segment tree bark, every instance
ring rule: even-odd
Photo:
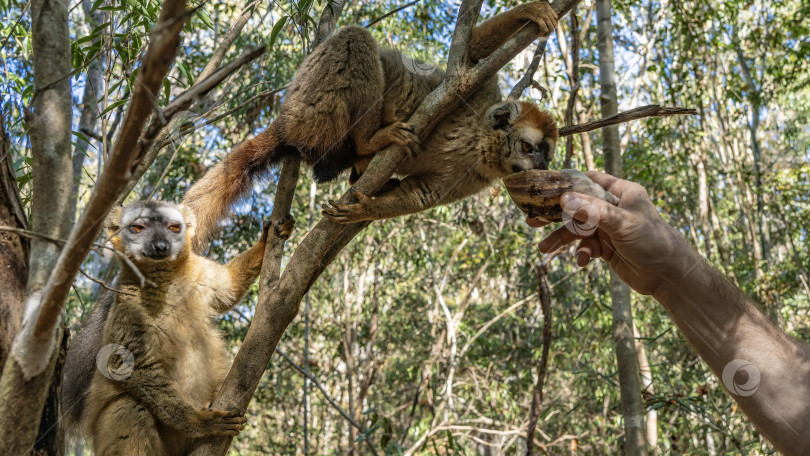
[[[625,431],[625,455],[647,455],[644,425],[644,413],[634,337],[630,288],[611,270],[610,275],[610,288],[613,310],[613,334],[619,377],[621,400]],[[600,100],[603,118],[616,115],[618,111],[616,77],[614,65],[610,0],[596,0],[601,95]],[[613,125],[602,129],[605,167],[608,174],[622,177],[622,162],[618,126]]]
[[[23,305],[28,274],[28,240],[17,234],[9,231],[0,231],[0,373],[9,355],[13,339],[19,331],[23,315]],[[27,229],[27,223],[22,203],[19,196],[13,166],[13,160],[10,153],[9,138],[5,131],[2,113],[0,113],[0,225],[20,229]]]
[[[32,150],[32,200],[31,229],[38,233],[57,238],[65,238],[70,230],[72,201],[71,144],[70,40],[68,26],[68,5],[66,0],[34,0],[31,5],[34,83],[35,89],[32,99],[32,110],[25,113]],[[12,347],[12,354],[5,363],[0,388],[0,429],[16,430],[0,443],[0,454],[26,454],[31,451],[38,433],[43,408],[48,395],[58,351],[52,349],[62,337],[62,327],[55,323],[40,339],[42,346],[50,348],[51,352],[40,358],[34,375],[24,373],[18,353],[25,353],[26,343],[19,350],[15,342]],[[60,246],[39,237],[32,237],[26,288],[26,295],[35,297],[44,287],[60,253]],[[22,308],[23,302],[19,302],[11,307]]]

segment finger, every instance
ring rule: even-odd
[[[556,230],[546,238],[540,242],[538,246],[539,250],[544,253],[548,253],[556,250],[582,237],[574,233],[571,229],[564,225]]]
[[[627,217],[626,211],[598,198],[574,192],[567,192],[561,196],[561,205],[564,211],[576,220],[585,224],[582,228],[586,230],[592,230],[597,227],[601,228],[609,234],[617,232],[622,226]]]
[[[592,170],[584,172],[591,180],[599,185],[606,190],[618,197],[621,198],[623,193],[629,189],[630,182],[602,172]]]
[[[532,217],[527,217],[526,220],[527,225],[534,228],[540,228],[545,226],[549,224],[549,222],[542,221],[536,218]]]
[[[590,237],[582,240],[579,244],[576,250],[576,257],[578,266],[583,267],[587,265],[591,259],[601,257],[601,242],[596,238]]]

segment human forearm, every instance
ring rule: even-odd
[[[752,301],[717,271],[695,254],[690,253],[683,256],[691,261],[691,265],[682,269],[682,273],[662,284],[653,295],[666,309],[683,334],[722,382],[755,426],[784,454],[808,454],[810,450],[810,355],[805,345],[782,332],[756,307]]]

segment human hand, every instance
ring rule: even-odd
[[[638,184],[595,171],[588,171],[587,176],[608,191],[620,198],[620,204],[616,206],[594,197],[572,192],[565,193],[561,199],[562,210],[572,218],[542,241],[538,247],[545,253],[558,249],[576,240],[580,240],[577,250],[577,264],[581,267],[587,265],[591,258],[603,258],[624,282],[639,293],[652,294],[661,284],[682,278],[700,258],[689,246],[679,233],[665,222],[652,203],[646,191]],[[526,219],[529,226],[540,227],[548,224],[535,219]]]

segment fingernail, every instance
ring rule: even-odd
[[[587,265],[588,261],[590,260],[590,256],[585,252],[579,250],[576,254],[577,260],[577,264],[579,267],[583,267]]]

